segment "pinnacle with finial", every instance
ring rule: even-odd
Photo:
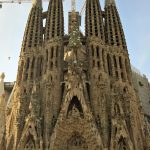
[[[116,6],[116,4],[115,0],[105,0],[105,7],[110,6]]]
[[[42,9],[42,0],[32,0],[32,6],[38,7],[38,8]]]

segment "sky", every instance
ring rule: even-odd
[[[117,7],[120,15],[124,30],[127,42],[130,60],[132,65],[138,69],[141,73],[146,75],[150,82],[150,16],[149,18],[150,12],[150,0],[116,0]],[[17,4],[8,4],[3,4],[3,6],[0,10],[0,72],[5,72],[5,82],[12,82],[16,80],[16,77],[20,51],[24,32],[27,20],[31,7],[31,3]],[[72,0],[64,0],[64,5],[65,27],[65,33],[67,33],[68,19],[68,12],[71,8],[70,1]],[[83,6],[84,0],[77,0],[77,10],[80,11]],[[43,7],[43,11],[47,11],[48,3],[44,2]],[[82,18],[82,23],[81,30],[84,31],[84,14]],[[101,5],[103,10],[104,6],[104,0],[100,0]],[[10,56],[10,61],[9,59]]]

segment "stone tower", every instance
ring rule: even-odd
[[[29,16],[25,32],[19,61],[17,78],[12,100],[12,106],[7,113],[5,138],[3,142],[6,150],[147,150],[150,148],[148,142],[150,135],[144,133],[144,126],[145,128],[144,120],[138,97],[132,85],[130,62],[124,34],[117,8],[114,0],[106,0],[104,12],[102,11],[99,0],[86,0],[85,30],[85,37],[79,28],[79,13],[74,10],[69,13],[69,34],[64,36],[64,21],[62,0],[50,0],[47,13],[42,11],[42,4],[41,0],[33,0],[33,4]],[[43,25],[43,19],[47,18],[45,28]]]

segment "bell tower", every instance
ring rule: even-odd
[[[32,88],[35,81],[36,80],[40,79],[42,74],[42,68],[40,67],[42,63],[42,56],[41,58],[42,49],[41,49],[43,42],[43,30],[42,9],[42,2],[39,0],[33,0],[32,5],[32,6],[28,19],[25,31],[21,49],[20,58],[18,66],[18,70],[16,83],[14,95],[13,100],[13,104],[12,109],[8,115],[7,117],[6,130],[6,141],[7,145],[6,149],[17,149],[18,144],[22,134],[22,130],[24,129],[25,120],[29,112],[29,107]]]

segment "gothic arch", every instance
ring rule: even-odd
[[[79,101],[77,96],[74,96],[70,102],[69,107],[68,105],[67,116],[70,115],[68,114],[72,112],[74,108],[80,113],[80,117],[83,118],[84,117],[83,112],[83,111],[80,101]]]

